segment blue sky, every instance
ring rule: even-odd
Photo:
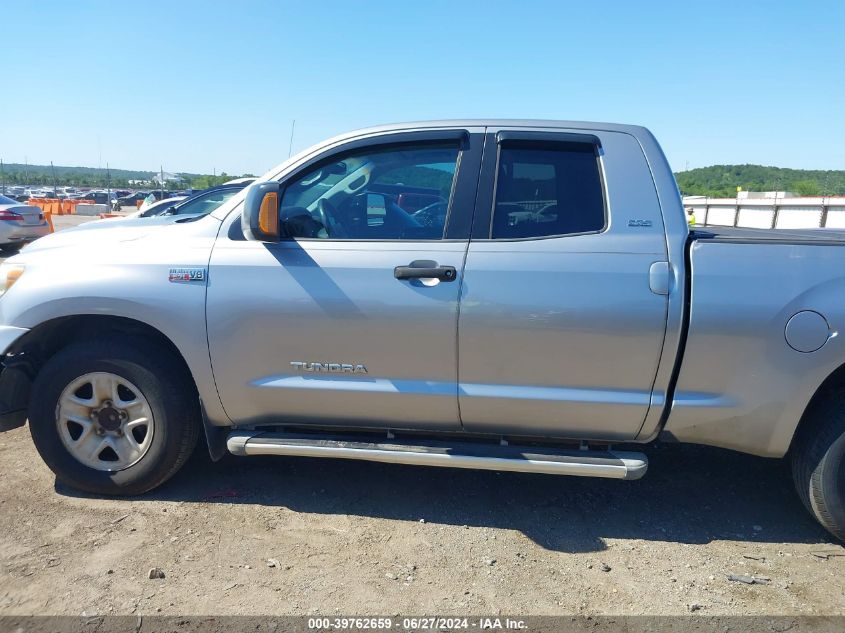
[[[296,119],[294,152],[333,134],[373,124],[422,119],[476,117],[579,119],[644,124],[658,136],[675,170],[719,163],[758,163],[796,168],[845,169],[845,3],[838,1],[700,2],[594,1],[590,2],[403,0],[281,2],[277,1],[75,1],[0,0],[1,47],[0,156],[5,162],[98,166],[196,172],[261,173],[287,157],[291,120]]]

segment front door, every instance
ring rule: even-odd
[[[459,325],[460,410],[464,428],[469,431],[589,439],[629,439],[636,436],[648,412],[666,325],[667,296],[650,288],[650,270],[668,259],[661,213],[650,171],[637,141],[630,135],[613,132],[590,133],[528,130],[492,130],[485,150],[476,220],[466,262]]]
[[[310,160],[281,177],[283,193],[280,206],[281,242],[271,244],[243,240],[236,226],[217,240],[210,262],[207,310],[209,346],[214,373],[224,409],[236,424],[284,423],[454,430],[460,429],[457,398],[457,323],[458,299],[484,136],[481,130],[442,130],[373,137],[334,149]]]

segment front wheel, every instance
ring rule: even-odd
[[[792,452],[792,464],[793,476],[798,493],[805,506],[828,531],[841,541],[845,541],[845,388],[831,393],[812,406],[797,435]]]
[[[170,351],[146,340],[115,338],[98,341],[85,341],[69,345],[50,359],[40,371],[33,385],[29,416],[31,434],[37,449],[58,480],[74,488],[97,494],[118,495],[142,494],[158,486],[175,474],[189,457],[196,443],[200,424],[196,391],[184,369]]]

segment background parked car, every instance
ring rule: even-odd
[[[161,201],[155,205],[140,208],[138,212],[132,214],[128,217],[149,217],[163,215],[177,215],[181,217],[206,215],[217,208],[247,186],[244,182],[243,184],[225,185],[208,189],[188,198],[182,199],[177,204],[173,198]]]
[[[119,205],[124,206],[135,206],[138,201],[142,201],[148,196],[150,192],[144,191],[138,191],[140,192],[130,193],[124,196],[118,197],[117,201]]]
[[[115,192],[97,191],[92,191],[83,195],[82,197],[77,199],[93,202],[95,204],[104,204],[110,207],[116,198]]]
[[[51,229],[39,207],[29,206],[21,203],[14,199],[0,195],[0,249],[5,250],[30,242],[49,233]]]
[[[55,190],[39,189],[30,191],[28,197],[31,198],[57,198],[57,193]]]
[[[157,190],[154,190],[149,192],[140,208],[142,211],[146,209],[155,202],[176,197],[182,195],[178,192],[173,192]]]
[[[156,216],[173,207],[175,203],[185,200],[186,198],[182,196],[174,196],[176,197],[154,201],[146,207],[142,206],[139,210],[126,216],[128,218],[139,218]]]

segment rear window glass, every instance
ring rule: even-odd
[[[0,204],[4,205],[11,204],[20,204],[15,200],[10,198],[2,195],[0,195]]]
[[[500,239],[531,238],[601,231],[605,224],[605,209],[599,165],[594,146],[584,143],[532,143],[519,141],[503,145],[500,152],[493,219],[492,237]]]

